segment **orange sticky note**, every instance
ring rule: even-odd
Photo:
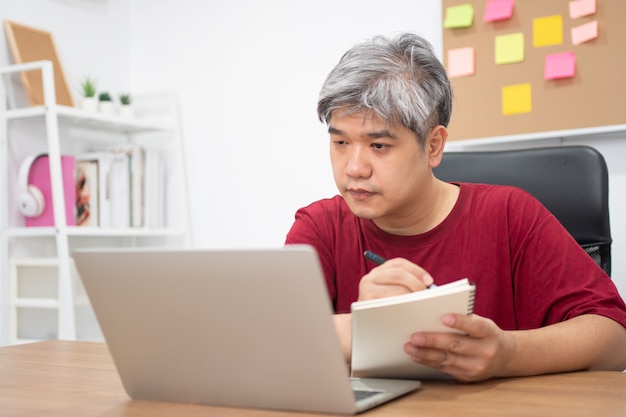
[[[533,21],[533,45],[536,47],[555,45],[560,45],[563,41],[563,21],[561,15],[555,15],[546,17],[536,18]]]
[[[447,61],[448,65],[448,76],[451,78],[472,75],[475,71],[475,52],[473,47],[466,47],[448,50],[448,57]]]
[[[598,37],[598,21],[593,21],[576,27],[571,28],[571,36],[573,45],[578,45]]]
[[[522,84],[510,85],[502,87],[502,111],[503,115],[513,115],[517,114],[528,113],[532,111],[531,83],[524,83]]]
[[[555,54],[547,55],[545,59],[544,74],[544,79],[548,80],[553,79],[572,78],[575,74],[575,54],[572,52],[564,52]]]
[[[512,16],[514,8],[514,0],[489,0],[486,5],[485,11],[483,15],[483,22],[490,22],[503,20],[510,19]]]
[[[573,19],[582,17],[590,15],[596,13],[596,0],[576,0],[569,2],[569,16]]]

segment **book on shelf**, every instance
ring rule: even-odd
[[[78,156],[77,160],[83,162],[88,161],[95,165],[97,170],[97,186],[92,185],[91,192],[92,197],[97,193],[97,201],[92,199],[91,210],[97,202],[97,222],[92,221],[88,225],[103,227],[128,227],[130,224],[130,176],[128,156],[124,154],[103,151],[86,153]]]
[[[130,196],[129,217],[129,225],[133,227],[142,227],[144,224],[144,191],[145,187],[144,182],[144,178],[145,150],[143,146],[136,144],[129,144],[108,149],[109,151],[120,154],[126,155],[128,164],[127,165],[129,172],[129,188],[128,192]]]
[[[99,226],[98,207],[99,209],[98,199],[99,195],[98,164],[96,160],[77,160],[75,172],[76,206],[76,226]]]
[[[472,314],[474,305],[475,287],[465,278],[437,287],[421,291],[378,299],[354,302],[351,307],[352,319],[352,341],[351,372],[354,377],[417,379],[443,379],[451,377],[436,369],[415,363],[404,351],[404,346],[414,332],[457,332],[455,330],[445,326],[441,323],[442,316],[449,313]]]
[[[116,147],[91,151],[78,156],[76,161],[89,162],[96,167],[97,175],[91,173],[96,182],[90,183],[91,199],[90,206],[91,210],[97,209],[97,219],[93,218],[84,225],[104,227],[161,227],[165,225],[165,186],[166,180],[165,165],[160,149],[147,149],[140,145],[125,145]],[[77,207],[77,211],[82,213],[81,208]]]
[[[113,157],[110,162],[109,177],[109,186],[110,222],[110,226],[115,227],[131,227],[131,182],[130,159],[129,155],[125,153],[113,153]]]
[[[129,149],[131,172],[131,225],[134,227],[140,227],[144,225],[143,221],[144,201],[144,175],[145,153],[144,148],[138,145],[134,145]]]
[[[146,149],[144,164],[144,199],[143,203],[144,213],[144,225],[148,227],[163,227],[165,224],[165,186],[166,177],[165,172],[165,162],[161,153],[158,149]]]

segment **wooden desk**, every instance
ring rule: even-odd
[[[320,416],[320,414],[297,413],[137,401],[130,400],[124,391],[106,346],[100,343],[57,341],[46,341],[37,343],[0,348],[0,415],[13,417],[32,416],[61,417],[84,416],[184,416]],[[425,382],[421,390],[364,413],[368,417],[391,416],[498,416],[562,416],[567,417],[586,416],[626,416],[626,374],[615,372],[579,372],[566,374],[496,380],[478,384],[461,384],[451,381]]]

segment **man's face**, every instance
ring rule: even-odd
[[[388,126],[378,117],[363,112],[344,116],[332,116],[329,123],[330,145],[330,154],[335,182],[341,194],[354,214],[360,217],[374,220],[379,227],[389,226],[396,228],[414,222],[423,210],[424,201],[422,197],[424,188],[429,186],[432,176],[428,160],[419,144],[416,133],[402,126]]]

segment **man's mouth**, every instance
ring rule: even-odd
[[[347,191],[350,196],[355,200],[360,201],[366,200],[372,197],[375,193],[369,190],[361,188],[348,188]]]

